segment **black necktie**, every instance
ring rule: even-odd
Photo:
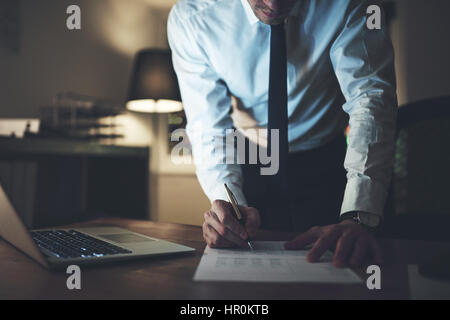
[[[278,174],[274,177],[274,181],[277,188],[273,191],[277,193],[274,198],[279,201],[280,211],[286,211],[288,207],[288,128],[287,101],[287,61],[286,44],[284,28],[284,24],[271,26],[270,64],[269,87],[268,127],[268,151],[271,152],[272,141],[271,140],[271,129],[279,129],[279,169]],[[286,215],[280,216],[281,219],[285,219],[288,213]],[[272,161],[276,155],[271,155]]]

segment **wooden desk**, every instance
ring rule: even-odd
[[[369,291],[364,283],[360,285],[294,284],[203,283],[191,281],[205,246],[200,227],[142,221],[113,219],[104,219],[78,225],[76,226],[111,225],[123,227],[136,232],[197,248],[195,253],[179,256],[152,258],[143,260],[82,268],[82,289],[70,291],[66,287],[67,275],[63,272],[51,273],[0,239],[0,299],[185,299],[254,299],[258,300],[271,299],[402,299],[409,298],[406,264],[418,263],[420,259],[427,257],[421,254],[425,252],[429,257],[442,249],[449,248],[449,245],[410,241],[386,240],[382,242],[386,252],[387,265],[382,267],[382,291]],[[288,240],[292,235],[262,232],[256,239],[273,240]]]

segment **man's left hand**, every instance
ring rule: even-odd
[[[361,267],[367,258],[371,258],[375,264],[381,265],[383,262],[382,251],[375,237],[367,230],[362,226],[351,220],[345,220],[338,224],[321,227],[314,227],[297,237],[292,241],[285,244],[286,250],[300,250],[310,244],[314,243],[313,248],[308,252],[307,259],[310,262],[318,262],[323,254],[330,249],[335,249],[333,264],[335,267],[342,268],[348,266],[357,267]]]

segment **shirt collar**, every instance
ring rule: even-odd
[[[241,2],[244,8],[247,17],[250,24],[252,25],[256,24],[259,20],[254,13],[248,1],[249,0],[241,0]],[[290,13],[289,16],[298,16],[299,14],[300,8],[299,8],[302,1],[297,1]]]

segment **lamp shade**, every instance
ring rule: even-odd
[[[156,49],[146,49],[141,51],[136,55],[133,68],[126,105],[127,109],[138,112],[161,113],[177,112],[182,110],[182,106],[179,88],[177,78],[173,68],[170,50]]]

